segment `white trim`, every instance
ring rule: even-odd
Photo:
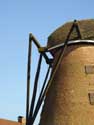
[[[72,41],[68,41],[68,45],[78,43],[90,43],[94,44],[94,40],[74,40]],[[61,47],[62,45],[63,47],[65,43],[61,43],[61,44],[56,45],[50,48],[47,49],[50,50]]]

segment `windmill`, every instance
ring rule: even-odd
[[[52,33],[48,39],[48,43],[46,47],[42,47],[36,39],[32,34],[30,34],[29,39],[28,63],[27,82],[27,98],[26,119],[26,124],[29,125],[33,125],[40,108],[43,102],[45,102],[44,103],[41,114],[40,125],[72,125],[76,124],[81,125],[81,124],[86,125],[93,125],[94,123],[94,19],[89,19],[91,20],[82,20],[78,21],[74,20],[74,22],[69,22],[59,28],[54,32]],[[30,89],[29,91],[30,85],[30,78],[31,56],[31,50],[32,42],[34,42],[40,54],[38,65],[35,78],[34,87],[31,103],[31,106],[30,103],[29,97]],[[44,58],[48,66],[48,70],[44,80],[42,88],[36,105],[35,104],[36,95],[37,89],[40,70],[41,66],[42,58]],[[47,52],[51,54],[54,57],[50,59],[48,55],[47,56]],[[48,80],[48,77],[48,76],[50,72],[50,76]]]

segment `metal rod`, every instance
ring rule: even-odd
[[[47,80],[51,67],[50,65],[49,65],[45,78],[41,91],[36,105],[38,105],[38,103],[39,103],[44,90]],[[30,125],[32,121],[32,118],[30,116],[29,119],[28,125]],[[36,111],[36,106],[35,109]]]
[[[41,46],[38,41],[31,32],[30,34],[31,38],[34,42],[38,49],[39,48],[41,47]]]
[[[68,34],[65,42],[64,47],[61,51],[59,57],[57,61],[55,70],[53,71],[50,79],[48,82],[48,83],[44,91],[42,96],[41,97],[40,101],[36,107],[34,114],[32,118],[32,120],[30,124],[31,125],[33,125],[34,122],[38,113],[40,107],[48,91],[50,86],[51,86],[53,79],[58,68],[60,63],[61,62],[63,57],[64,57],[65,51],[66,50],[68,41],[72,32],[74,28],[75,20]]]
[[[36,105],[38,105],[38,103],[39,103],[44,90],[47,80],[51,67],[50,65],[49,65],[46,75],[44,81],[40,94]],[[28,125],[30,125],[32,121],[32,119],[30,115]],[[36,107],[35,108],[36,110]]]
[[[45,86],[47,82],[48,76],[51,68],[50,64],[49,66],[46,74],[44,81],[40,94],[36,105],[38,105],[39,102],[42,96]],[[36,108],[35,107],[35,109],[36,109]]]
[[[49,65],[46,75],[44,81],[40,94],[38,101],[39,100],[40,100],[42,96],[44,90],[48,77],[51,67],[50,65]]]
[[[42,47],[41,46],[38,41],[32,34],[31,32],[30,34],[31,38],[36,46],[37,46],[38,50],[40,50],[38,49]],[[50,61],[48,57],[44,51],[42,54],[44,57],[48,65],[50,62]]]
[[[29,108],[30,94],[30,78],[31,64],[31,52],[32,46],[32,42],[30,38],[31,36],[29,34],[29,41],[28,54],[28,58],[27,71],[27,93],[26,106],[26,125],[27,125],[28,118],[29,112]]]
[[[82,36],[79,25],[78,24],[76,19],[75,21],[75,27],[78,34],[78,36],[81,40],[82,38]]]
[[[30,111],[30,115],[28,115],[32,118],[33,113],[34,109],[34,107],[36,96],[38,83],[40,72],[42,59],[42,54],[40,54],[38,65],[36,74],[35,79],[33,93],[32,98]]]

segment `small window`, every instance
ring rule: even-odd
[[[85,68],[85,73],[88,74],[94,74],[94,65],[86,65]]]
[[[94,86],[94,82],[89,82],[89,86]]]
[[[92,92],[88,94],[90,103],[92,105],[94,105],[94,92]]]

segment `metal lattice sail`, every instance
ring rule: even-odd
[[[59,28],[49,36],[48,41],[48,45],[45,47],[41,47],[39,43],[32,34],[30,34],[29,39],[28,64],[27,77],[27,96],[26,121],[26,125],[33,125],[40,108],[43,102],[44,102],[43,108],[41,114],[40,125],[93,125],[94,123],[94,19],[89,19],[91,20],[84,20],[71,22],[67,23]],[[35,77],[33,93],[31,103],[31,107],[29,104],[30,80],[31,54],[31,50],[32,42],[34,42],[40,54],[39,60]],[[37,90],[38,82],[41,66],[42,58],[44,58],[48,66],[48,70],[46,74],[45,78],[43,82],[43,85],[40,92],[39,97],[36,104],[35,103]],[[48,57],[47,52],[51,53],[53,55],[53,59]],[[49,72],[50,70],[50,76],[48,80],[48,77]]]

